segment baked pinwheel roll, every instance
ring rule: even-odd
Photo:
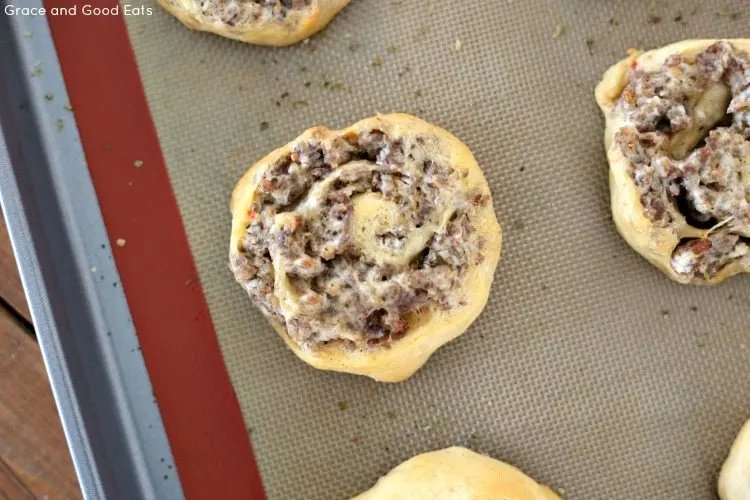
[[[718,487],[718,492],[721,500],[750,500],[750,421],[747,421],[741,430],[732,446],[729,454],[719,474]]]
[[[607,71],[596,90],[596,99],[606,118],[605,144],[610,167],[610,184],[613,219],[620,233],[632,247],[676,282],[695,284],[716,284],[731,276],[750,271],[750,55],[750,40],[689,40],[644,53],[635,51]]]
[[[379,480],[373,488],[351,500],[414,500],[418,499],[431,500],[435,499],[446,500],[560,500],[559,496],[549,488],[538,483],[518,469],[510,465],[461,447],[453,447],[423,454],[412,458],[398,466]]]
[[[501,233],[486,180],[468,148],[448,132],[406,114],[388,114],[366,119],[340,131],[316,126],[253,165],[235,187],[231,205],[233,217],[230,260],[235,277],[297,356],[316,368],[361,374],[382,381],[399,382],[416,372],[436,349],[464,332],[484,308],[500,255]]]
[[[273,46],[286,46],[302,41],[325,27],[340,10],[348,4],[350,0],[158,0],[159,4],[188,27],[195,30],[211,32],[225,37],[253,44]]]

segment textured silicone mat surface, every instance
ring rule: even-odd
[[[377,477],[416,453],[460,443],[514,464],[573,499],[714,498],[716,474],[736,432],[750,413],[750,288],[744,276],[713,288],[692,288],[674,284],[632,251],[616,233],[609,217],[607,167],[602,146],[603,124],[592,91],[604,71],[631,47],[650,48],[687,38],[747,37],[750,18],[745,1],[484,0],[480,2],[355,0],[310,43],[282,50],[254,47],[187,30],[155,5],[152,17],[128,17],[128,26],[164,154],[228,368],[248,426],[269,499],[344,499],[369,487]],[[314,124],[342,127],[377,112],[400,111],[416,114],[453,132],[473,150],[488,179],[504,232],[503,256],[487,308],[466,334],[438,351],[416,377],[397,385],[379,384],[362,377],[316,371],[296,359],[254,308],[228,271],[229,195],[234,183],[253,162]]]

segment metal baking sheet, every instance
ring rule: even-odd
[[[174,461],[140,348],[97,200],[73,114],[57,56],[45,16],[0,14],[0,203],[8,225],[39,343],[83,494],[87,499],[122,498],[163,499],[182,498],[181,483],[172,472]],[[41,8],[41,1],[28,0],[23,7]]]
[[[675,285],[631,250],[616,233],[610,219],[606,161],[602,145],[603,125],[592,90],[605,70],[632,47],[649,49],[682,39],[747,37],[746,2],[545,0],[476,2],[354,0],[326,29],[308,43],[285,49],[255,47],[188,30],[150,2],[154,15],[126,19],[150,108],[228,369],[248,427],[269,499],[347,498],[369,487],[380,475],[416,453],[455,444],[465,445],[512,463],[572,498],[712,498],[716,473],[740,424],[750,415],[749,289],[743,276],[711,289]],[[296,359],[253,307],[226,267],[230,222],[227,206],[232,186],[252,163],[315,124],[343,127],[375,112],[401,111],[418,115],[453,132],[473,150],[489,181],[505,235],[502,258],[487,309],[465,335],[440,350],[414,378],[397,385],[382,385],[361,377],[315,371]]]

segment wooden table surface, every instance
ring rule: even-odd
[[[37,342],[2,214],[0,212],[0,500],[48,499],[53,500],[82,498]]]

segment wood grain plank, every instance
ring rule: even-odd
[[[17,478],[38,498],[63,499],[81,498],[76,478],[37,343],[7,310],[0,308],[0,460],[4,461]]]
[[[32,491],[28,489],[21,479],[15,473],[5,461],[0,458],[0,500],[35,500],[35,496]]]
[[[2,213],[0,211],[0,297],[22,317],[31,323],[31,318],[30,313],[19,276],[8,233]]]

